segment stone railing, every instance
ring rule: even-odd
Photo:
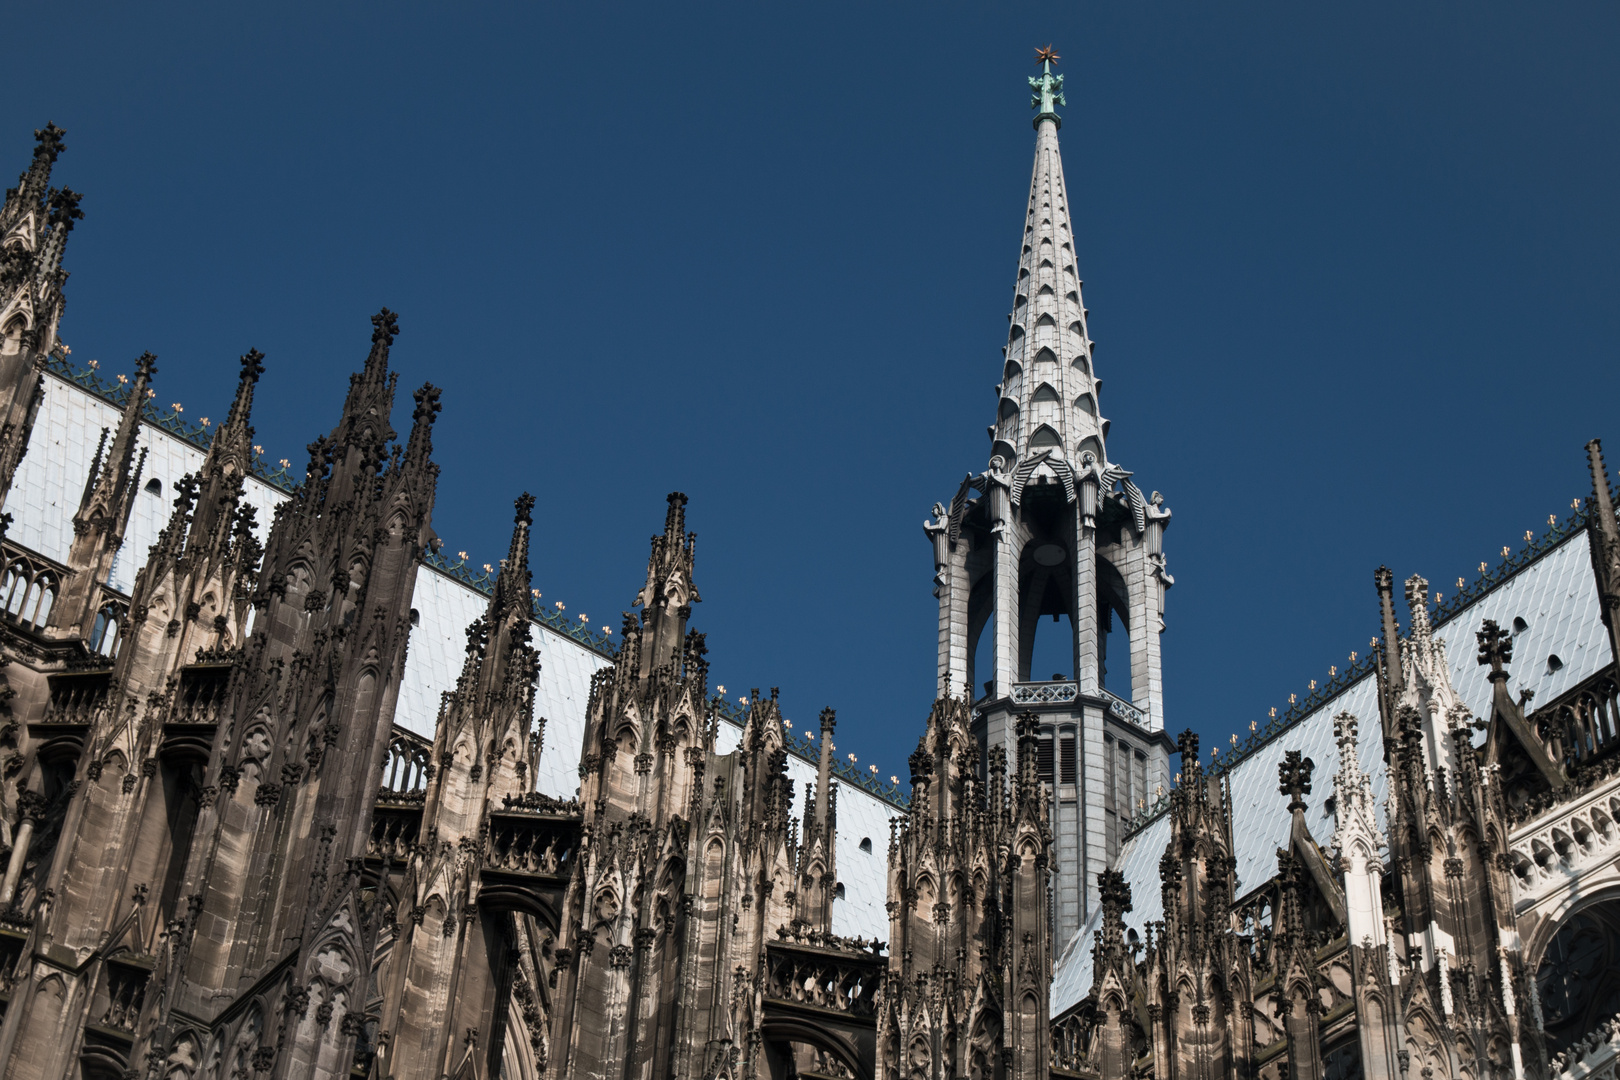
[[[106,670],[56,675],[51,680],[50,699],[41,721],[48,724],[93,725],[105,716],[109,705],[108,697],[110,681]]]
[[[878,996],[884,979],[885,961],[878,952],[836,951],[822,947],[801,945],[791,939],[768,944],[765,995],[767,1000],[843,1014],[853,1019],[875,1023]]]
[[[1119,718],[1144,728],[1148,726],[1148,715],[1145,711],[1138,709],[1130,703],[1103,688],[1099,688],[1099,693],[1106,700],[1109,712]]]
[[[1052,1069],[1074,1074],[1095,1074],[1096,1068],[1086,1052],[1086,1029],[1081,1017],[1073,1013],[1051,1023],[1051,1052],[1050,1065]]]
[[[1611,665],[1535,711],[1527,718],[1553,761],[1563,765],[1567,773],[1573,776],[1580,768],[1620,746],[1620,686],[1617,682],[1615,668]]]
[[[409,860],[420,836],[423,796],[419,794],[401,796],[384,790],[373,808],[366,853],[368,857],[387,860]]]
[[[1620,1066],[1620,1015],[1604,1022],[1564,1052],[1553,1056],[1549,1062],[1550,1075],[1557,1080],[1615,1080]]]
[[[1070,681],[1048,681],[1040,682],[1014,683],[1010,700],[1015,704],[1035,705],[1068,703],[1077,700],[1079,692],[1078,685]]]
[[[502,798],[504,811],[526,812],[578,817],[583,813],[578,799],[566,799],[553,797],[541,792],[536,791],[517,795],[508,795]]]
[[[485,870],[536,877],[567,878],[571,872],[574,858],[578,851],[580,835],[580,818],[532,811],[501,811],[491,814],[483,864]]]
[[[1010,697],[1011,702],[1015,705],[1038,706],[1052,704],[1064,704],[1076,701],[1080,695],[1078,683],[1071,681],[1054,681],[1014,683]],[[1120,719],[1144,728],[1148,725],[1148,714],[1108,690],[1098,687],[1097,694],[1104,702],[1109,713]]]

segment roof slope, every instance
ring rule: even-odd
[[[1475,631],[1485,618],[1511,628],[1521,619],[1526,628],[1515,634],[1515,658],[1510,686],[1515,696],[1527,688],[1541,701],[1550,701],[1611,663],[1584,531],[1566,527],[1563,536],[1471,602],[1435,623],[1436,636],[1445,642],[1453,685],[1462,700],[1479,716],[1489,708],[1493,689],[1476,660]],[[1291,819],[1277,790],[1277,767],[1288,750],[1298,750],[1315,761],[1318,777],[1337,773],[1339,761],[1331,717],[1346,710],[1361,719],[1360,764],[1371,780],[1380,811],[1387,792],[1375,679],[1367,668],[1355,680],[1228,767],[1240,896],[1270,879],[1275,873],[1275,850],[1288,842]],[[1145,923],[1163,919],[1158,865],[1169,837],[1169,817],[1161,812],[1136,831],[1121,848],[1116,865],[1132,888],[1133,910],[1124,921],[1141,935]],[[1091,945],[1099,918],[1095,914],[1066,946],[1055,971],[1051,1005],[1053,1017],[1080,1002],[1092,989]],[[1330,792],[1323,784],[1304,815],[1314,837],[1325,845],[1336,825],[1322,804]],[[1562,666],[1553,670],[1548,660],[1557,655]]]

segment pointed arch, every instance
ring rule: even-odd
[[[1060,400],[1056,391],[1049,382],[1043,382],[1036,390],[1031,399],[1032,404],[1047,403],[1057,404]]]
[[[1062,449],[1062,440],[1050,425],[1043,424],[1031,435],[1028,446],[1031,452],[1036,453],[1044,449]]]

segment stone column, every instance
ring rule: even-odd
[[[18,825],[14,835],[14,842],[4,878],[0,885],[0,911],[13,903],[33,834],[44,816],[45,800],[43,796],[30,790],[24,789],[18,793]]]

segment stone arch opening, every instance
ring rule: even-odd
[[[1536,972],[1536,987],[1540,1001],[1549,1054],[1563,1052],[1600,1024],[1620,1013],[1620,897],[1610,897],[1574,910],[1560,923],[1543,950]]]

